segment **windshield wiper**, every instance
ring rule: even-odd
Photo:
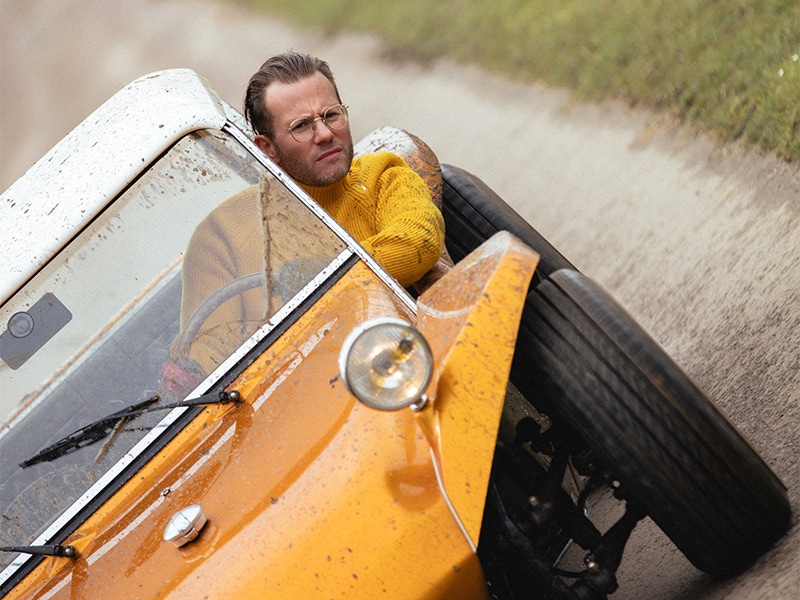
[[[65,546],[54,544],[53,545],[31,546],[16,546],[0,547],[0,552],[10,552],[25,553],[33,555],[51,556],[60,557],[73,558],[77,557],[77,551],[73,546],[69,545]]]
[[[191,399],[159,406],[153,406],[161,398],[158,394],[91,423],[68,435],[42,450],[35,455],[19,464],[20,468],[26,468],[39,463],[50,461],[89,445],[93,444],[103,439],[119,429],[119,423],[148,412],[184,407],[231,403],[241,401],[240,393],[234,390],[207,394]]]

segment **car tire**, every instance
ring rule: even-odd
[[[523,318],[522,349],[535,384],[547,390],[549,412],[576,431],[598,459],[608,477],[621,483],[620,495],[642,508],[697,568],[709,573],[728,576],[746,568],[786,531],[790,524],[790,508],[785,487],[723,414],[644,331],[600,286],[581,274],[568,269],[551,274],[528,298]]]
[[[708,573],[728,575],[743,570],[789,528],[791,515],[785,487],[727,419],[628,314],[602,288],[583,275],[481,180],[458,168],[443,164],[443,210],[447,231],[446,243],[453,258],[458,261],[500,229],[511,231],[542,256],[525,304],[510,379],[536,409],[558,419],[577,433],[599,459],[612,478],[622,484],[619,494],[639,504],[695,566]]]

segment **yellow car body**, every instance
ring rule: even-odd
[[[537,263],[537,254],[510,234],[501,232],[431,285],[414,301],[358,249],[313,299],[282,313],[285,325],[255,349],[237,351],[234,367],[223,363],[215,373],[226,372],[225,390],[238,392],[239,401],[171,412],[183,421],[170,438],[125,470],[141,441],[99,478],[108,480],[76,498],[71,519],[53,513],[60,538],[37,540],[71,550],[69,556],[27,556],[23,551],[6,571],[7,598],[301,598],[345,596],[351,598],[487,598],[486,580],[476,553],[491,465],[525,292]],[[340,354],[348,336],[359,324],[377,317],[399,318],[418,327],[433,353],[432,375],[422,405],[390,411],[372,409],[355,400],[340,376]],[[30,472],[34,478],[4,512],[9,521],[22,512],[31,497],[41,497],[50,479],[76,477],[59,451],[13,468],[15,478]],[[72,310],[63,331],[79,326],[79,308],[53,277],[37,275],[37,263],[6,284],[10,323],[24,306],[17,298],[46,289]],[[140,166],[132,162],[129,173],[114,171],[111,159],[100,194],[85,193],[69,213],[101,214],[119,193],[133,188],[140,196],[157,184],[138,183]],[[148,94],[176,90],[185,94],[184,104],[207,105],[214,92],[189,72],[164,72],[132,84],[133,91],[155,86]],[[202,129],[221,129],[237,115],[227,108],[216,123],[213,104],[209,113],[153,142],[147,151],[156,156],[192,131],[201,131],[197,141],[215,143]],[[156,280],[102,328],[107,332],[130,320],[176,270],[175,263],[151,268]],[[16,377],[49,353],[59,356],[54,344],[65,334],[57,327],[43,345],[5,357]],[[165,533],[173,517],[190,507],[202,515],[190,543],[175,545]],[[9,432],[47,397],[47,386],[71,378],[62,367],[41,390],[29,395],[6,419]],[[99,132],[100,142],[85,142],[88,132],[79,130],[61,144],[67,165],[79,149],[88,161],[114,132]],[[50,257],[69,249],[73,232],[87,226],[78,218],[55,236],[63,240],[36,248],[33,254]],[[436,169],[429,156],[404,152],[428,181]],[[90,361],[98,342],[95,335],[67,363]],[[124,91],[99,112],[133,104]],[[10,204],[25,191],[25,181],[5,194]],[[25,280],[43,276],[44,283],[26,293]],[[89,452],[78,442],[72,456]],[[333,242],[332,256],[341,251],[341,242]],[[164,178],[174,179],[175,160]],[[111,393],[116,373],[107,373]],[[85,329],[98,327],[87,315]],[[106,445],[118,444],[115,430]],[[106,460],[103,449],[93,462]],[[137,419],[122,419],[129,428]],[[135,218],[122,212],[123,222]]]

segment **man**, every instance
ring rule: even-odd
[[[355,157],[346,106],[342,104],[331,71],[323,60],[293,52],[270,57],[250,80],[245,99],[245,115],[256,133],[255,143],[317,201],[335,219],[403,286],[410,286],[424,276],[441,256],[444,240],[444,221],[423,179],[398,156],[386,152]],[[280,261],[284,268],[274,266],[278,248],[296,247],[301,254],[303,244],[277,244],[274,235],[293,236],[291,223],[303,217],[282,213],[280,198],[261,200],[274,194],[263,189],[266,179],[260,185],[247,189],[221,204],[199,224],[186,251],[183,266],[183,288],[181,304],[181,333],[172,345],[172,359],[163,369],[166,388],[173,393],[187,392],[224,359],[306,281],[300,272],[287,273],[292,265],[311,265],[313,258],[300,256]],[[206,299],[230,282],[260,271],[269,283],[262,293],[255,289],[240,294],[236,302],[228,302],[203,319],[199,333],[186,325]],[[295,285],[280,285],[288,279]],[[269,216],[266,210],[280,211]]]
[[[291,52],[270,57],[250,79],[245,98],[245,115],[256,133],[255,143],[296,181],[404,286],[409,286],[421,278],[438,261],[444,241],[444,225],[442,215],[433,203],[424,181],[398,157],[388,152],[353,158],[353,145],[346,107],[342,103],[330,68],[323,60],[303,54]]]

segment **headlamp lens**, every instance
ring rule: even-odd
[[[417,402],[423,395],[432,377],[433,361],[431,350],[426,340],[418,330],[408,323],[399,319],[385,317],[367,322],[353,331],[345,342],[340,355],[340,371],[344,383],[359,401],[373,408],[381,410],[397,410]]]

